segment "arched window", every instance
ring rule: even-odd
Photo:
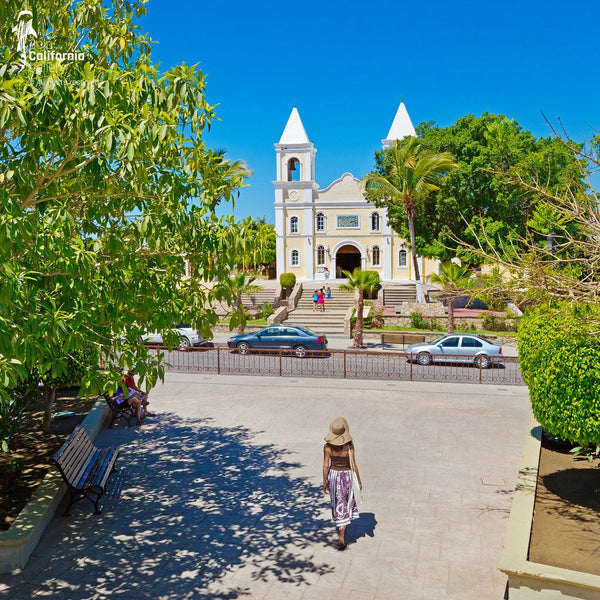
[[[398,255],[398,263],[399,267],[406,267],[407,265],[407,251],[404,249],[400,249]]]
[[[325,263],[325,248],[323,245],[319,245],[318,247],[317,245],[317,265],[324,265]]]
[[[380,216],[378,212],[375,212],[371,214],[371,230],[374,231],[379,231],[380,229]]]
[[[380,266],[381,255],[380,248],[378,245],[372,247],[371,252],[371,260],[372,266]]]
[[[323,232],[325,231],[325,227],[326,221],[325,216],[323,213],[319,212],[316,216],[316,231],[319,232]]]
[[[288,170],[288,174],[287,181],[301,181],[301,165],[300,161],[296,158],[289,158],[287,165]]]
[[[298,217],[294,216],[290,218],[290,233],[298,233]]]
[[[300,255],[298,250],[292,250],[291,253],[291,267],[295,267],[299,266],[300,262],[299,257]]]

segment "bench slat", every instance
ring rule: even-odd
[[[67,514],[72,503],[83,497],[90,499],[94,504],[96,513],[99,513],[98,502],[105,491],[105,485],[114,468],[115,461],[119,455],[119,449],[115,447],[96,448],[93,444],[86,431],[82,427],[77,427],[53,458],[60,471],[63,478],[71,490],[71,502],[65,514]]]

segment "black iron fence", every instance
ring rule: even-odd
[[[223,374],[262,375],[284,377],[299,377],[397,380],[401,381],[458,382],[511,385],[524,385],[517,358],[505,357],[492,363],[489,368],[474,364],[471,359],[464,363],[465,356],[451,355],[445,356],[445,362],[437,362],[427,365],[417,364],[415,355],[392,351],[339,350],[313,351],[299,357],[291,350],[249,350],[244,353],[224,347],[200,347],[168,352],[167,348],[157,348],[157,352],[164,351],[168,371]]]

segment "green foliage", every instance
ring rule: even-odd
[[[426,318],[418,311],[414,311],[409,314],[409,319],[411,327],[418,329],[429,329],[429,324]]]
[[[26,424],[23,414],[29,403],[35,395],[40,393],[37,382],[34,378],[26,378],[17,385],[9,389],[5,389],[0,395],[0,450],[3,452],[8,452],[12,441],[23,429]]]
[[[480,116],[468,115],[459,119],[453,126],[443,128],[429,122],[416,128],[426,148],[436,152],[451,152],[459,166],[439,182],[439,192],[424,199],[415,218],[416,245],[419,255],[435,257],[445,260],[458,256],[463,263],[478,265],[481,259],[460,245],[455,238],[459,237],[470,244],[480,241],[487,237],[493,247],[501,252],[513,252],[508,242],[510,230],[523,236],[530,215],[541,195],[514,182],[520,177],[526,182],[537,182],[558,195],[572,183],[583,184],[577,161],[567,147],[556,138],[536,138],[514,121],[500,115],[485,113]],[[404,215],[398,211],[388,212],[393,228],[406,238],[408,230]],[[378,167],[382,170],[382,157],[378,158]]]
[[[247,295],[249,296],[261,290],[260,286],[252,284],[256,278],[243,271],[231,276],[226,283],[228,293],[229,303],[232,307],[232,311],[230,315],[229,328],[231,332],[236,327],[239,334],[243,333],[249,317],[248,313],[242,302],[242,296]]]
[[[445,152],[436,152],[425,146],[420,139],[409,136],[400,141],[396,140],[393,147],[377,155],[377,170],[370,173],[364,178],[365,191],[368,198],[374,201],[376,205],[386,207],[389,222],[394,230],[410,242],[415,279],[420,281],[420,274],[417,259],[416,235],[420,228],[415,226],[415,217],[420,214],[423,203],[435,192],[439,190],[440,178],[456,166],[452,154]],[[418,285],[417,294],[422,294],[421,289]]]
[[[259,313],[257,313],[257,318],[269,319],[268,318],[268,317],[274,314],[274,308],[272,304],[267,302],[263,304]]]
[[[279,279],[281,285],[283,289],[289,290],[293,289],[296,283],[296,275],[293,273],[281,273]]]
[[[163,376],[161,357],[152,357],[139,341],[144,330],[164,331],[180,321],[190,322],[207,338],[218,319],[211,304],[228,298],[225,282],[235,262],[240,225],[229,218],[217,218],[213,211],[218,202],[232,200],[247,173],[243,165],[227,161],[222,151],[210,151],[201,136],[216,114],[204,95],[205,77],[197,66],[179,65],[163,72],[151,59],[152,41],[135,25],[146,10],[144,1],[135,0],[72,2],[37,0],[34,8],[35,51],[65,51],[80,43],[84,61],[22,61],[11,26],[24,4],[19,0],[0,2],[0,70],[3,79],[0,88],[0,357],[39,374],[53,386],[65,381],[75,359],[84,394],[96,393],[118,382],[122,367],[133,364],[150,386]],[[0,395],[17,382],[20,375],[12,368],[0,377]],[[76,354],[92,347],[101,359],[81,360]]]
[[[480,316],[483,322],[483,329],[487,331],[496,331],[500,332],[505,331],[514,331],[514,326],[508,322],[507,317],[501,316],[496,315],[492,313],[482,313]]]
[[[443,325],[441,323],[438,318],[434,317],[431,317],[428,324],[431,331],[443,331],[444,329]]]
[[[518,338],[521,372],[528,387],[534,416],[549,435],[584,447],[600,444],[600,344],[593,324],[598,318],[599,307],[585,307],[575,304],[564,303],[553,307],[544,306],[526,312],[519,325]]]

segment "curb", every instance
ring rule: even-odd
[[[10,573],[16,569],[20,569],[24,567],[61,502],[67,490],[59,473],[55,468],[51,468],[34,492],[24,508],[11,526],[7,531],[0,531],[0,573]],[[81,424],[92,440],[96,438],[109,414],[108,408],[104,400],[98,400]]]

